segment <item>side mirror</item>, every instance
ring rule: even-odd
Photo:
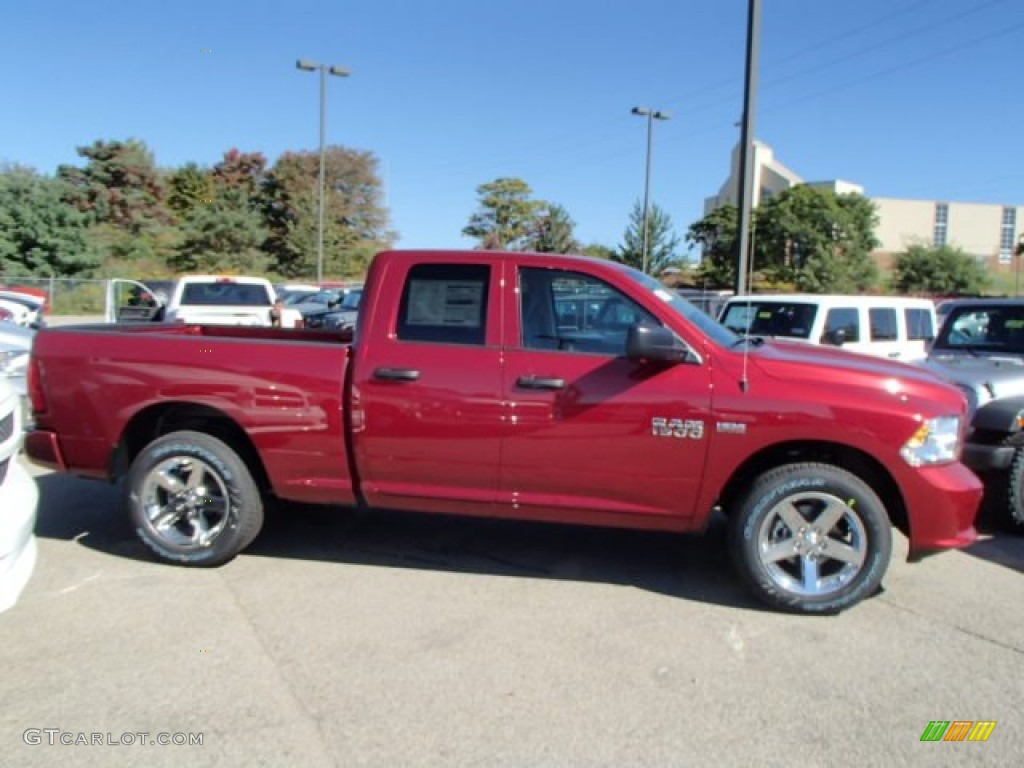
[[[626,344],[626,355],[629,359],[675,363],[689,360],[689,350],[679,345],[673,333],[669,329],[659,326],[633,325],[628,328]]]
[[[843,346],[846,341],[846,331],[842,328],[838,328],[824,333],[822,341],[826,344],[833,345],[839,347]]]

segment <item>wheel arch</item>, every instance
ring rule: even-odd
[[[185,402],[166,402],[152,405],[141,410],[132,417],[126,425],[111,458],[110,475],[113,480],[126,475],[135,459],[144,448],[155,439],[172,432],[190,430],[207,434],[220,439],[233,449],[246,465],[260,488],[266,492],[271,488],[269,476],[257,450],[249,435],[237,421],[224,411],[207,405]]]
[[[719,504],[726,515],[730,515],[738,498],[747,490],[758,476],[776,467],[799,462],[809,462],[830,464],[851,472],[870,486],[879,497],[889,514],[891,523],[909,537],[909,521],[905,501],[897,483],[887,468],[870,454],[848,445],[826,441],[792,441],[768,446],[749,457],[733,472],[720,495]]]

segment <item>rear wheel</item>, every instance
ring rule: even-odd
[[[877,590],[890,562],[892,541],[891,524],[882,503],[872,489],[858,477],[833,465],[802,463],[775,468],[758,477],[730,515],[730,542],[737,571],[761,600],[777,608],[800,613],[835,613],[853,605]]]
[[[158,438],[143,449],[132,464],[127,485],[129,512],[138,537],[164,561],[195,566],[215,566],[231,560],[256,537],[263,523],[263,502],[259,491],[248,468],[235,451],[222,441],[203,432],[179,431]]]

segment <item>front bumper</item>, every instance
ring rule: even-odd
[[[982,499],[984,488],[980,479],[961,462],[946,465],[913,469],[898,480],[907,506],[909,528],[908,535],[910,546],[909,559],[913,561],[930,552],[969,545],[977,539],[977,533],[974,524]]]
[[[964,447],[964,451],[962,460],[965,465],[975,472],[981,473],[1005,470],[1009,468],[1018,446],[998,444],[967,443]]]

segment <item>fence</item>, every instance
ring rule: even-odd
[[[61,315],[81,315],[100,314],[104,313],[107,280],[66,278],[34,278],[0,274],[0,288],[16,289],[20,287],[29,287],[44,291],[49,298],[50,314]]]

